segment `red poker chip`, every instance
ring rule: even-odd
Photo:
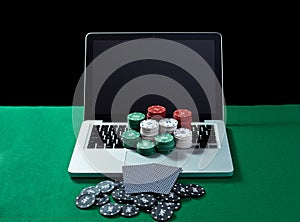
[[[178,127],[182,128],[191,129],[191,125],[181,125]]]
[[[175,119],[179,122],[191,122],[192,120],[192,118],[190,117],[188,118],[173,118]]]
[[[151,117],[154,116],[160,116],[165,117],[166,115],[166,113],[157,114],[153,114],[147,113],[147,116]]]
[[[161,114],[166,112],[166,108],[162,106],[158,105],[155,105],[148,107],[147,112],[148,110],[148,113],[152,115],[155,114],[153,115],[157,114]]]
[[[188,118],[192,116],[192,112],[190,110],[184,109],[178,109],[173,112],[173,116],[175,119],[178,118]]]
[[[160,115],[150,116],[147,115],[147,119],[152,119],[158,121],[164,118],[164,117]]]

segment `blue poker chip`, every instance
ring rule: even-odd
[[[101,215],[109,217],[115,216],[116,215],[120,213],[118,212],[120,212],[122,208],[119,204],[115,203],[108,203],[106,204],[102,206],[101,206],[99,211]]]
[[[75,204],[78,208],[82,209],[86,209],[91,207],[95,202],[95,195],[89,194],[80,194],[80,195],[76,197]]]

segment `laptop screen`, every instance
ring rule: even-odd
[[[172,117],[172,113],[177,109],[182,108],[192,110],[194,121],[201,121],[209,119],[223,119],[222,80],[222,67],[221,36],[217,33],[89,33],[86,38],[85,100],[85,120],[103,120],[108,122],[115,121],[126,122],[126,116],[131,112],[138,112],[147,113],[147,107],[154,105],[161,105],[167,108],[167,117]]]

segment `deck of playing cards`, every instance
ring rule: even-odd
[[[149,164],[135,165],[123,166],[122,171],[123,169],[123,180],[125,188],[125,193],[136,193],[149,192],[165,194],[169,194],[172,188],[178,177],[182,171],[183,168],[164,165],[162,164],[153,163]]]

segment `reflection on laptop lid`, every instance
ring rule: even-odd
[[[216,33],[199,34],[193,33],[181,33],[175,34],[171,33],[143,34],[139,33],[131,34],[108,34],[102,35],[90,33],[86,41],[87,52],[86,59],[87,70],[86,77],[85,100],[85,120],[99,119],[108,122],[126,121],[126,116],[131,112],[136,111],[145,113],[148,106],[156,104],[163,104],[167,110],[167,117],[171,117],[173,111],[179,108],[186,107],[189,100],[192,105],[189,107],[192,111],[194,120],[223,119],[222,83],[221,46],[221,36]],[[162,59],[153,57],[143,58],[143,56],[126,62],[122,61],[119,66],[114,66],[117,61],[117,55],[108,55],[114,48],[119,51],[117,54],[126,53],[129,58],[131,57],[130,53],[136,53],[134,49],[126,50],[126,46],[127,42],[141,41],[136,43],[139,48],[147,46],[147,50],[152,50],[150,44],[165,40],[170,40],[181,46],[178,50],[189,50],[197,55],[191,55],[192,59],[197,59],[196,56],[199,56],[210,70],[209,75],[214,75],[214,82],[210,82],[209,89],[209,97],[204,90],[205,82],[200,82],[202,76],[204,72],[199,71],[193,77],[187,69],[183,65],[174,63],[171,58]],[[175,49],[170,48],[169,52],[164,52],[170,57],[174,55],[183,63],[191,64],[190,58],[186,57],[183,53],[171,51]],[[103,54],[108,57],[106,65],[113,64],[114,70],[107,70],[97,67],[97,59],[102,56],[104,58]],[[125,49],[121,48],[123,44]],[[162,51],[157,54],[163,54]]]

